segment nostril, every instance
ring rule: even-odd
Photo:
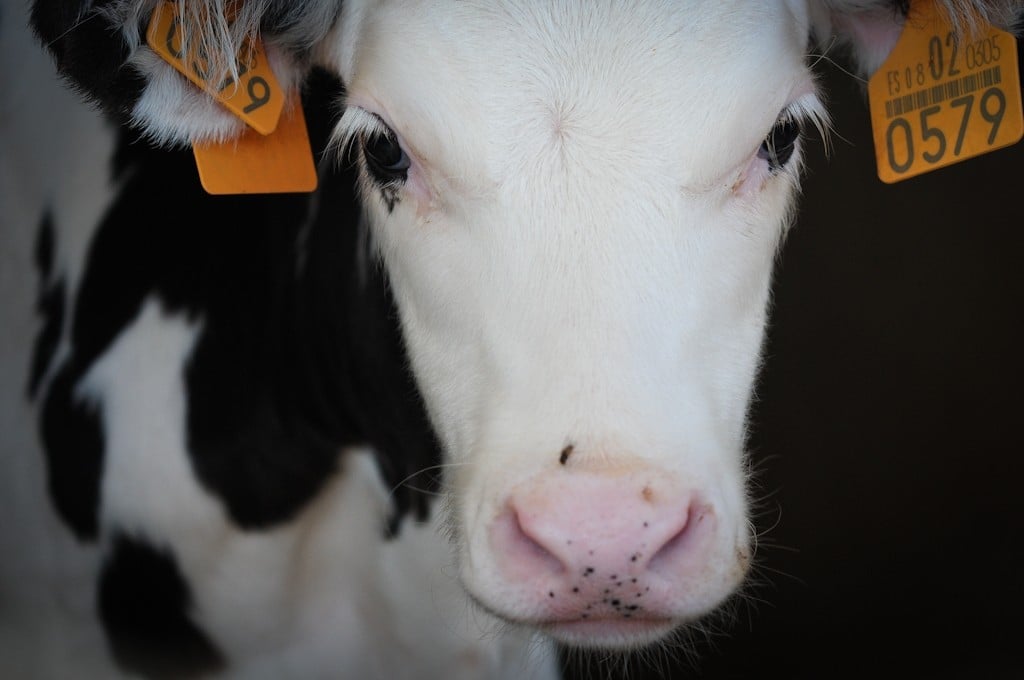
[[[709,505],[690,505],[677,531],[658,549],[649,561],[647,567],[649,571],[667,576],[677,573],[693,556],[699,557],[701,537],[712,531],[714,515]]]
[[[510,506],[496,521],[493,527],[493,537],[499,549],[498,553],[505,556],[505,564],[506,568],[524,577],[541,574],[558,574],[567,570],[565,564],[539,541],[524,527],[516,508]]]

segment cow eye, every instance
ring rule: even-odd
[[[770,170],[774,172],[783,168],[793,155],[796,143],[801,133],[801,126],[798,120],[788,116],[782,116],[776,123],[761,145],[758,151],[758,157],[768,161]]]
[[[388,127],[381,130],[372,132],[362,137],[360,141],[367,168],[376,181],[382,184],[391,184],[405,181],[410,164],[410,159],[400,145],[394,132]]]

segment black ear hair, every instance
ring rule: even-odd
[[[886,59],[899,38],[910,7],[910,0],[812,0],[813,32],[818,43],[826,46],[835,41],[847,47],[852,54],[854,65],[860,73],[866,76],[871,75]],[[962,34],[969,35],[986,23],[1018,34],[1024,19],[1024,0],[938,0],[939,9],[949,16],[954,27]]]
[[[130,47],[118,27],[113,27],[105,13],[115,3],[110,0],[93,1],[89,0],[36,0],[32,7],[31,20],[32,26],[44,45],[54,57],[58,71],[75,89],[119,119],[126,121],[145,84],[144,77],[126,65],[130,53]]]

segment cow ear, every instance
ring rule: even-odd
[[[887,58],[900,37],[912,0],[818,0],[812,3],[813,28],[817,42],[823,50],[837,44],[847,47],[860,74],[870,77]],[[988,23],[1006,30],[1014,31],[1018,28],[1024,6],[1020,0],[936,0],[941,11],[947,14],[957,32],[967,36]]]
[[[206,93],[189,82],[145,44],[145,31],[159,0],[33,0],[32,27],[55,58],[59,73],[77,90],[120,122],[132,125],[157,144],[173,146],[203,141],[222,141],[241,134],[246,126]],[[262,41],[275,76],[284,91],[296,90],[313,65],[313,54],[332,29],[340,10],[340,0],[262,0],[244,3],[227,0],[175,0],[181,19],[180,31],[185,43],[200,43],[212,66],[211,72],[223,71],[227,75],[244,40],[255,37]]]

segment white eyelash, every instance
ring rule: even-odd
[[[833,129],[830,117],[821,99],[816,95],[809,93],[792,102],[780,118],[802,122],[808,122],[816,128],[823,142],[826,154],[830,151],[831,136]]]
[[[391,133],[389,129],[380,117],[356,106],[348,106],[331,135],[330,147],[338,159],[344,158],[357,138],[361,136],[376,134],[383,135]]]

